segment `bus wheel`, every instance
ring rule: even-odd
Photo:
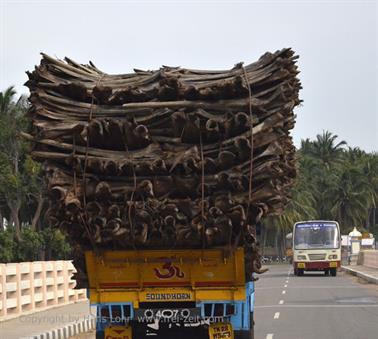
[[[331,268],[330,270],[331,276],[335,277],[337,274],[337,269],[335,268]]]
[[[294,275],[297,276],[298,276],[298,269],[296,268],[294,268]]]
[[[298,269],[298,276],[303,276],[304,274],[304,270],[302,269]]]
[[[327,268],[324,272],[327,277],[329,274],[329,270]]]

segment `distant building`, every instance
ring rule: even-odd
[[[361,241],[361,249],[376,249],[376,243],[375,239],[372,234],[370,234],[370,238],[362,238]],[[341,246],[346,249],[351,246],[351,238],[347,235],[342,235],[341,238]]]

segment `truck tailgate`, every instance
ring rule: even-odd
[[[109,300],[115,298],[115,291],[119,302],[119,291],[129,298],[132,294],[136,296],[130,300],[151,301],[151,298],[167,298],[173,301],[198,299],[201,291],[207,291],[207,294],[216,291],[225,293],[229,295],[244,291],[245,284],[244,253],[243,249],[239,248],[231,255],[225,256],[223,249],[195,250],[159,250],[137,251],[106,251],[97,256],[92,250],[85,253],[86,263],[92,302],[100,302],[99,298]]]

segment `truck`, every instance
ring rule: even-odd
[[[218,339],[223,338],[254,339],[254,282],[246,280],[244,248],[240,247],[231,253],[220,248],[216,249],[177,250],[173,251],[163,250],[109,251],[98,254],[93,251],[85,251],[85,257],[89,282],[89,297],[91,305],[96,307],[96,338],[115,339],[141,339],[153,336],[160,338],[175,338]]]
[[[295,224],[293,230],[293,262],[294,274],[301,277],[305,271],[323,271],[327,275],[331,274],[333,276],[337,276],[337,270],[340,266],[341,260],[341,250],[340,229],[339,225],[336,221],[320,220],[313,220],[309,221],[300,221]]]
[[[40,65],[28,73],[31,105],[27,115],[31,123],[29,133],[21,132],[21,136],[32,144],[31,157],[43,164],[50,199],[46,219],[52,227],[60,229],[72,243],[77,288],[88,288],[90,301],[98,309],[97,337],[109,339],[155,337],[234,338],[253,338],[254,273],[263,273],[256,237],[257,226],[264,216],[280,214],[288,202],[296,174],[295,151],[290,132],[295,123],[294,108],[301,103],[299,92],[301,85],[298,77],[297,56],[289,47],[273,52],[264,53],[257,62],[247,65],[240,63],[227,70],[198,70],[164,66],[154,72],[135,69],[134,73],[111,75],[100,70],[91,63],[86,66],[66,57],[65,62],[43,54]]]

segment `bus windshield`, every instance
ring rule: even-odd
[[[310,249],[321,248],[334,249],[339,248],[340,244],[339,237],[339,232],[337,224],[333,222],[307,222],[305,223],[300,223],[296,224],[294,234],[294,243],[295,249]]]

